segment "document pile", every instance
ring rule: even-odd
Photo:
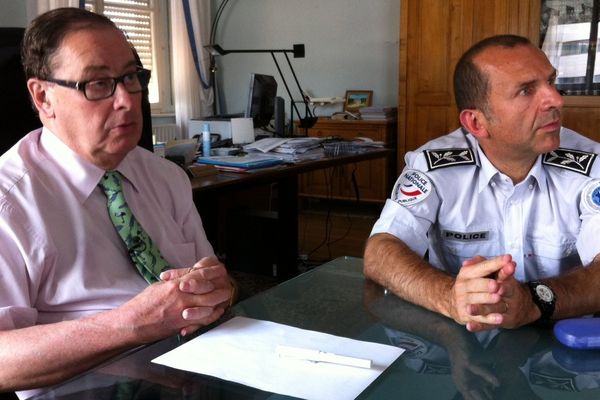
[[[330,140],[323,143],[324,153],[327,156],[338,156],[346,154],[358,154],[367,151],[371,148],[384,148],[384,141],[375,141],[369,138],[362,137],[358,137],[352,140]]]
[[[264,153],[268,152],[272,152],[286,154],[301,154],[313,149],[319,148],[322,140],[321,138],[313,137],[303,137],[301,138],[265,138],[245,146],[243,147],[247,151],[254,150],[259,151]]]
[[[366,120],[389,120],[397,118],[397,107],[387,106],[379,107],[373,106],[359,108],[361,119]]]

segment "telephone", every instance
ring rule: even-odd
[[[356,120],[360,119],[360,118],[359,114],[352,113],[348,111],[344,111],[342,112],[337,112],[333,114],[332,113],[331,119],[336,120],[344,120],[342,119],[349,120]]]

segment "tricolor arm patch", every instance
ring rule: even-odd
[[[411,169],[408,169],[403,171],[396,183],[392,193],[392,200],[404,206],[408,206],[416,204],[426,199],[431,194],[433,187],[431,180],[428,175],[420,171]]]
[[[458,149],[444,149],[424,150],[424,154],[426,159],[429,171],[441,168],[462,165],[475,165],[475,158],[472,150],[467,148],[460,148]]]
[[[542,164],[548,165],[570,170],[584,175],[588,176],[594,162],[597,156],[595,153],[583,152],[578,150],[562,148],[557,148],[559,149],[550,152],[543,155]]]

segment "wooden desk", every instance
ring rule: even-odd
[[[393,184],[397,177],[395,157],[390,157],[386,159],[380,159],[360,162],[355,166],[344,166],[329,171],[325,174],[321,173],[312,173],[304,174],[300,180],[299,195],[308,197],[325,198],[330,197],[338,199],[352,200],[355,196],[354,189],[350,177],[354,175],[361,197],[361,201],[377,203],[383,203],[389,196]],[[320,117],[312,128],[307,129],[308,136],[324,138],[329,137],[335,137],[348,140],[352,140],[359,136],[382,142],[389,148],[396,148],[397,120],[335,120]]]
[[[403,347],[407,350],[357,398],[366,400],[490,398],[495,399],[600,399],[600,367],[598,351],[580,351],[568,349],[553,338],[552,330],[533,327],[497,331],[488,336],[472,333],[450,319],[405,302],[385,292],[381,287],[363,278],[361,258],[339,258],[237,304],[232,310],[233,314],[361,340]],[[195,399],[202,400],[272,399],[283,397],[214,377],[178,370],[152,363],[153,359],[182,343],[176,336],[123,355],[69,382],[53,387],[46,393],[33,399],[71,400],[77,399],[112,400],[154,399],[163,400]]]
[[[276,242],[272,244],[277,265],[277,276],[281,281],[297,275],[298,242],[298,180],[300,174],[335,166],[382,158],[394,158],[394,151],[390,149],[372,149],[367,151],[355,154],[349,154],[283,165],[256,170],[248,173],[240,173],[222,172],[216,175],[211,175],[192,179],[192,186],[195,202],[201,215],[208,238],[215,247],[222,247],[223,236],[218,233],[222,228],[224,215],[223,206],[228,198],[239,194],[241,190],[268,184],[275,184],[278,196],[277,206],[276,235]]]

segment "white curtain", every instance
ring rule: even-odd
[[[189,120],[212,115],[213,92],[212,88],[205,88],[198,74],[192,53],[184,12],[183,1],[171,1],[171,32],[173,91],[176,121],[180,137],[185,138],[190,137],[200,132],[189,132]],[[211,22],[211,14],[210,1],[204,0],[188,0],[190,11],[189,17],[194,31],[195,50],[199,61],[199,69],[204,83],[210,83],[209,56],[202,46],[208,44]]]
[[[63,7],[79,7],[79,0],[27,0],[26,6],[27,18],[28,22],[29,22],[39,15],[43,13],[52,9]]]

